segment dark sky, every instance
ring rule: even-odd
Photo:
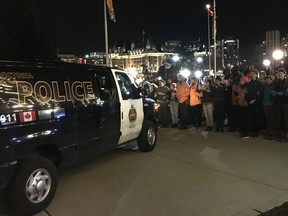
[[[184,41],[201,39],[205,44],[207,40],[207,12],[205,6],[208,3],[213,4],[212,0],[208,1],[202,0],[113,0],[117,22],[115,24],[108,19],[109,37],[110,44],[118,39],[129,40],[141,40],[142,36],[142,30],[146,31],[146,36],[151,36],[161,41],[172,40],[180,40]],[[46,31],[54,46],[58,48],[61,53],[69,53],[82,54],[94,51],[104,51],[104,33],[103,0],[34,0],[36,15],[36,20],[40,29]],[[274,0],[269,2],[262,0],[216,0],[218,40],[229,36],[240,40],[240,46],[244,46],[261,43],[265,38],[265,31],[277,29],[280,30],[282,36],[288,33],[288,0]],[[0,5],[2,22],[7,11],[5,2],[10,0],[1,0]]]

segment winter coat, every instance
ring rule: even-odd
[[[177,84],[177,89],[176,96],[178,100],[179,103],[182,103],[186,101],[188,103],[189,96],[190,94],[189,90],[189,86],[186,82],[182,82]]]

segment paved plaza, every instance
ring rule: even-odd
[[[158,143],[153,152],[143,153],[129,149],[119,149],[100,158],[71,167],[60,170],[58,190],[53,201],[48,208],[37,216],[148,216],[255,216],[262,212],[288,201],[288,144],[264,139],[260,137],[255,139],[239,139],[236,133],[217,133],[191,129],[187,130],[182,130],[167,128],[159,128]],[[0,216],[11,216],[3,203],[3,193],[0,191]]]

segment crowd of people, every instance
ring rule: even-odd
[[[171,127],[183,130],[192,127],[198,129],[222,133],[226,131],[237,132],[243,138],[254,138],[258,137],[260,132],[268,139],[274,139],[283,142],[288,141],[288,80],[285,68],[278,68],[275,72],[268,73],[264,71],[259,71],[252,67],[243,72],[237,71],[225,73],[216,77],[210,76],[205,77],[201,80],[195,77],[191,77],[187,78],[180,74],[177,75],[177,80],[165,80],[162,78],[158,79],[153,82],[146,82],[147,89],[146,93],[147,97],[153,98],[156,102],[160,104],[159,113],[160,127]]]

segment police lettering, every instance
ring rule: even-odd
[[[68,81],[63,81],[62,89],[66,92],[60,93],[59,83],[56,81],[54,81],[50,84],[44,81],[39,81],[34,84],[34,87],[30,82],[24,81],[16,81],[16,85],[18,97],[18,103],[23,104],[27,103],[27,99],[32,97],[41,103],[47,103],[52,100],[56,102],[60,102],[71,101],[72,99],[80,101],[87,100],[95,99],[95,94],[94,94],[92,82],[88,81],[80,82],[82,81],[76,81],[72,83]]]

